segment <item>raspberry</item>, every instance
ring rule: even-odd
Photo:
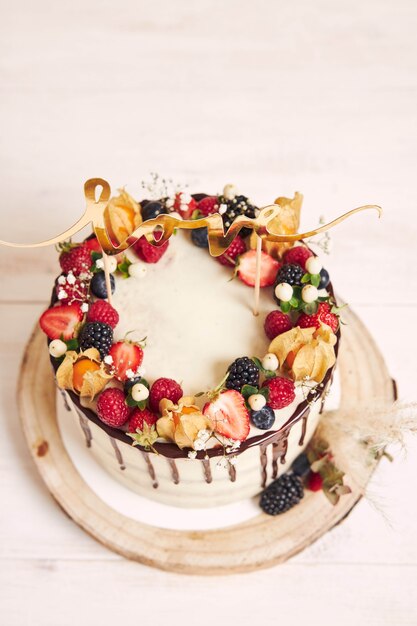
[[[98,300],[92,304],[89,309],[87,319],[88,322],[100,322],[106,324],[114,329],[119,321],[119,314],[107,301],[103,300]]]
[[[323,487],[323,481],[322,476],[318,473],[314,472],[310,472],[310,473],[307,480],[307,488],[312,491],[315,492],[320,491]]]
[[[128,424],[128,432],[134,433],[138,430],[142,431],[144,423],[145,421],[150,427],[157,422],[158,416],[154,413],[152,413],[149,409],[145,409],[141,410],[138,408],[132,412]]]
[[[307,315],[303,313],[300,315],[297,321],[297,325],[301,328],[315,327],[319,328],[321,322],[330,326],[333,332],[336,332],[339,326],[339,319],[336,314],[331,312],[331,307],[327,302],[319,303],[317,311],[314,315]]]
[[[219,202],[217,196],[207,196],[198,202],[197,209],[202,216],[206,217],[211,214],[218,212],[219,206]]]
[[[183,394],[183,391],[180,385],[172,379],[166,378],[158,378],[153,384],[150,390],[149,402],[151,410],[157,412],[159,409],[159,404],[162,399],[166,399],[170,400],[176,405]]]
[[[304,491],[302,483],[299,477],[293,474],[284,474],[268,486],[261,495],[260,505],[263,511],[269,515],[277,515],[287,511],[300,502],[304,495]]]
[[[269,313],[266,318],[264,324],[264,329],[267,336],[270,340],[272,340],[279,335],[288,331],[292,329],[293,325],[289,316],[286,314],[278,310],[274,310]]]
[[[83,245],[63,244],[61,253],[59,259],[60,264],[63,272],[67,274],[71,272],[75,275],[89,272],[92,264],[91,251],[87,246]]]
[[[246,252],[246,245],[243,239],[239,236],[238,234],[231,244],[223,254],[217,257],[218,262],[223,265],[233,267],[236,265],[236,261],[237,257]]]
[[[303,246],[296,246],[286,251],[283,256],[283,260],[285,264],[297,264],[301,266],[305,271],[305,264],[308,258],[314,255],[307,247]]]
[[[140,259],[148,263],[157,263],[166,251],[169,244],[168,240],[160,246],[154,246],[148,242],[145,236],[142,236],[133,246],[136,253]]]
[[[269,397],[267,403],[272,409],[281,409],[291,404],[295,398],[295,387],[293,381],[282,377],[274,377],[264,382],[264,387],[269,388]]]
[[[115,388],[108,388],[101,393],[97,402],[97,413],[100,419],[106,424],[113,427],[121,427],[127,420],[129,416],[130,410],[125,401],[125,396],[122,390]]]
[[[58,278],[55,288],[58,300],[62,303],[69,305],[75,302],[84,302],[88,299],[89,282],[87,281],[81,280],[71,272],[68,276],[62,275]]]

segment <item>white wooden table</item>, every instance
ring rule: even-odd
[[[42,239],[68,227],[83,211],[82,182],[90,176],[105,176],[115,187],[127,183],[132,193],[139,193],[139,182],[153,170],[189,183],[193,190],[220,191],[225,182],[234,182],[260,204],[299,190],[305,194],[304,226],[315,225],[321,213],[329,218],[363,203],[378,203],[386,210],[382,223],[364,214],[333,232],[334,252],[327,265],[339,290],[369,326],[386,357],[403,399],[412,400],[415,387],[415,327],[417,310],[415,186],[417,126],[417,4],[411,0],[362,0],[279,2],[157,0],[153,2],[77,0],[67,3],[28,0],[0,5],[1,179],[0,238],[22,241]],[[54,250],[12,252],[0,249],[0,375],[2,435],[0,439],[0,624],[10,625],[136,624],[197,622],[202,626],[217,620],[241,623],[336,624],[399,625],[417,623],[416,443],[411,441],[408,457],[382,462],[369,492],[380,511],[364,500],[343,524],[285,566],[238,577],[209,579],[180,577],[127,562],[103,548],[67,519],[48,495],[25,449],[17,417],[15,389],[20,356],[34,322],[46,304],[57,264]]]

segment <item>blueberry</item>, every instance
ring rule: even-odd
[[[153,201],[149,201],[151,202],[147,202],[145,206],[142,206],[141,214],[144,221],[157,217],[161,214],[166,214],[167,211],[161,202]]]
[[[107,291],[105,277],[105,272],[99,272],[94,275],[91,281],[90,285],[91,291],[97,298],[103,299],[107,298]],[[113,275],[110,275],[111,289],[112,293],[116,292],[115,291],[115,280]]]
[[[134,377],[136,378],[131,378],[126,380],[124,383],[124,390],[126,394],[127,394],[134,385],[139,383],[142,381],[142,377]]]
[[[301,453],[293,462],[292,466],[292,470],[295,475],[302,477],[306,475],[310,470],[310,464],[307,457],[306,453]]]
[[[203,227],[205,228],[200,228],[192,230],[191,239],[192,237],[192,242],[197,246],[203,248],[208,248],[208,235],[207,228]]]
[[[329,273],[328,273],[326,269],[322,268],[322,270],[320,272],[320,278],[321,276],[320,282],[318,288],[321,289],[326,288],[328,285],[330,281]]]
[[[275,421],[275,414],[274,410],[270,407],[266,405],[265,407],[258,411],[251,411],[251,420],[254,426],[262,430],[266,430],[270,429],[273,425]]]

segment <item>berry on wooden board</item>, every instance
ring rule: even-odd
[[[300,502],[304,495],[304,491],[302,483],[299,477],[293,474],[284,474],[268,486],[261,495],[260,506],[265,513],[273,516],[284,513]]]

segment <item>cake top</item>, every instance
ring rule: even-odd
[[[182,190],[156,199],[136,200],[124,190],[106,202],[107,236],[122,251],[110,257],[103,253],[101,231],[80,244],[63,243],[60,252],[61,275],[57,279],[51,304],[39,321],[49,340],[49,350],[55,367],[58,386],[68,391],[106,427],[115,430],[143,449],[159,451],[164,444],[191,458],[211,453],[233,455],[250,442],[260,441],[286,424],[321,393],[335,363],[339,328],[338,312],[328,274],[321,261],[305,243],[282,241],[297,236],[302,198],[299,193],[292,199],[278,197],[270,213],[260,209],[232,185],[226,185],[221,195],[192,194]],[[123,242],[129,242],[140,226],[143,234],[123,250]],[[170,238],[172,226],[177,226],[178,234]],[[282,235],[268,236],[268,228]]]

